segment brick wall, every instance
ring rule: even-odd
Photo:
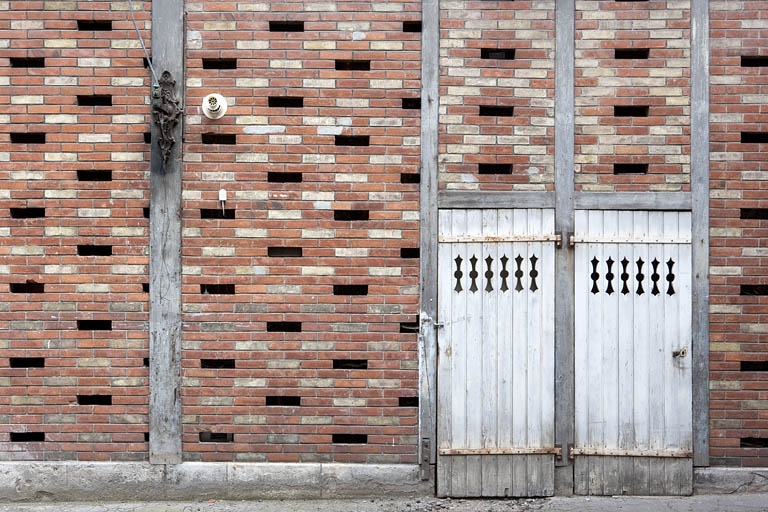
[[[147,355],[147,296],[142,287],[147,281],[147,227],[142,208],[147,206],[148,145],[143,140],[148,126],[149,83],[126,2],[31,1],[0,3],[0,187],[0,455],[3,460],[144,460],[147,456]],[[148,29],[150,3],[137,1],[138,22]]]
[[[441,188],[468,190],[552,190],[554,181],[554,1],[518,2],[487,2],[476,0],[441,1],[439,179]]]
[[[690,0],[627,2],[576,0],[575,88],[576,188],[586,191],[677,191],[690,189]]]
[[[765,155],[768,136],[768,1],[728,1],[711,2],[711,299],[711,381],[711,460],[714,465],[768,466],[768,377],[768,296],[768,162]]]
[[[354,2],[341,0],[332,2],[211,2],[187,4],[187,130],[184,161],[183,246],[183,447],[185,460],[388,462],[416,463],[417,393],[416,317],[418,297],[418,193],[420,54],[420,1]],[[199,105],[206,94],[220,92],[230,103],[226,117],[213,121],[201,116]],[[228,200],[223,206],[217,201],[220,188],[226,190]]]

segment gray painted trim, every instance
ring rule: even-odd
[[[555,229],[566,240],[574,228],[574,79],[575,14],[574,0],[556,0],[555,105],[555,186],[556,200]],[[562,248],[556,251],[555,274],[555,443],[561,446],[566,454],[568,445],[574,442],[575,419],[574,396],[575,383],[574,376],[574,253],[569,244],[563,243]],[[573,480],[572,463],[566,455],[556,462],[557,466],[570,466],[558,469],[558,483],[566,487],[556,491],[567,493],[572,491]]]
[[[150,288],[149,293],[150,309],[149,330],[150,344],[149,457],[152,464],[179,464],[182,458],[181,425],[181,236],[182,147],[183,116],[174,133],[176,142],[166,164],[158,144],[160,138],[157,126],[152,122],[151,170],[150,175]],[[153,3],[152,26],[160,28],[152,32],[152,55],[153,65],[158,74],[169,71],[176,82],[176,96],[183,104],[184,78],[183,68],[184,46],[183,26],[184,0],[164,0]]]
[[[577,192],[575,196],[575,209],[613,210],[617,209],[628,210],[671,210],[686,211],[691,210],[692,202],[691,194],[686,192],[645,192],[641,193],[623,192],[616,193],[612,192]]]
[[[513,191],[505,192],[459,191],[443,191],[438,192],[437,204],[440,209],[490,208],[555,208],[555,192]]]
[[[189,462],[174,466],[158,466],[147,463],[27,462],[0,463],[0,503],[41,500],[52,501],[139,501],[223,499],[233,500],[280,499],[290,498],[300,499],[382,497],[431,495],[433,491],[429,483],[420,481],[418,465],[327,464],[315,463],[280,464],[266,463],[195,463]]]
[[[437,241],[438,210],[437,203],[438,175],[438,119],[439,97],[439,0],[422,0],[422,42],[421,65],[422,69],[421,114],[421,175],[420,198],[420,318],[419,351],[419,461],[426,461],[426,453],[421,453],[429,447],[429,465],[436,464],[437,426],[436,391],[437,335],[435,325],[437,310]],[[423,467],[421,478],[434,480],[434,470]]]
[[[691,16],[692,25],[691,58],[691,178],[692,200],[692,268],[693,273],[692,294],[692,317],[693,411],[693,440],[694,466],[709,466],[709,253],[709,197],[710,189],[709,176],[710,138],[709,113],[709,0],[692,1]]]

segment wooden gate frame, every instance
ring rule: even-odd
[[[693,466],[709,466],[709,116],[709,0],[691,2],[691,192],[605,193],[574,192],[574,38],[575,0],[555,0],[556,43],[555,60],[555,192],[492,192],[438,191],[439,22],[440,16],[439,0],[422,0],[422,67],[420,241],[419,426],[421,478],[435,482],[437,402],[436,362],[437,266],[437,228],[438,208],[555,208],[555,230],[565,239],[574,231],[574,209],[688,210],[692,212],[692,361]],[[555,309],[555,408],[556,412],[555,445],[566,449],[574,441],[574,366],[573,331],[574,251],[564,243],[564,249],[556,251],[555,278],[557,285]],[[573,466],[568,457],[562,457],[556,464],[556,493],[567,493],[573,490]],[[565,302],[557,297],[570,297]]]

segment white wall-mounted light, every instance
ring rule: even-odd
[[[227,103],[224,97],[219,94],[214,93],[208,95],[203,98],[202,109],[205,116],[210,119],[218,119],[224,116],[227,110]]]

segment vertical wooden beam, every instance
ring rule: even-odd
[[[438,178],[438,118],[439,96],[439,21],[440,13],[438,0],[423,0],[422,4],[421,103],[421,174],[420,197],[420,323],[419,346],[419,416],[420,460],[422,464],[421,479],[434,479],[434,466],[436,459],[436,423],[437,419],[436,396],[437,335],[435,326],[437,311],[437,229],[438,217],[437,200]]]
[[[150,185],[150,319],[149,324],[150,346],[150,401],[149,408],[150,424],[149,455],[151,464],[179,464],[182,459],[181,436],[181,261],[182,119],[168,132],[175,140],[166,158],[159,144],[162,134],[156,121],[156,107],[160,101],[155,90],[152,97],[153,109]],[[175,82],[174,91],[176,98],[183,98],[184,76],[183,72],[184,52],[183,22],[184,18],[184,0],[164,0],[152,3],[152,62],[158,76],[167,71]]]
[[[709,195],[710,191],[709,176],[710,137],[709,116],[709,0],[691,1],[692,35],[691,40],[691,164],[692,216],[692,271],[693,275],[692,294],[692,304],[693,410],[693,449],[695,466],[709,466],[709,248]]]
[[[575,13],[574,0],[556,0],[555,108],[555,187],[556,205],[555,222],[557,232],[563,236],[562,247],[556,254],[555,281],[556,285],[555,308],[555,442],[563,448],[563,456],[556,465],[568,467],[558,469],[556,476],[556,485],[558,492],[567,493],[573,482],[572,466],[567,455],[567,447],[574,439],[574,307],[574,255],[567,238],[574,231],[574,45],[575,38],[574,19]]]

